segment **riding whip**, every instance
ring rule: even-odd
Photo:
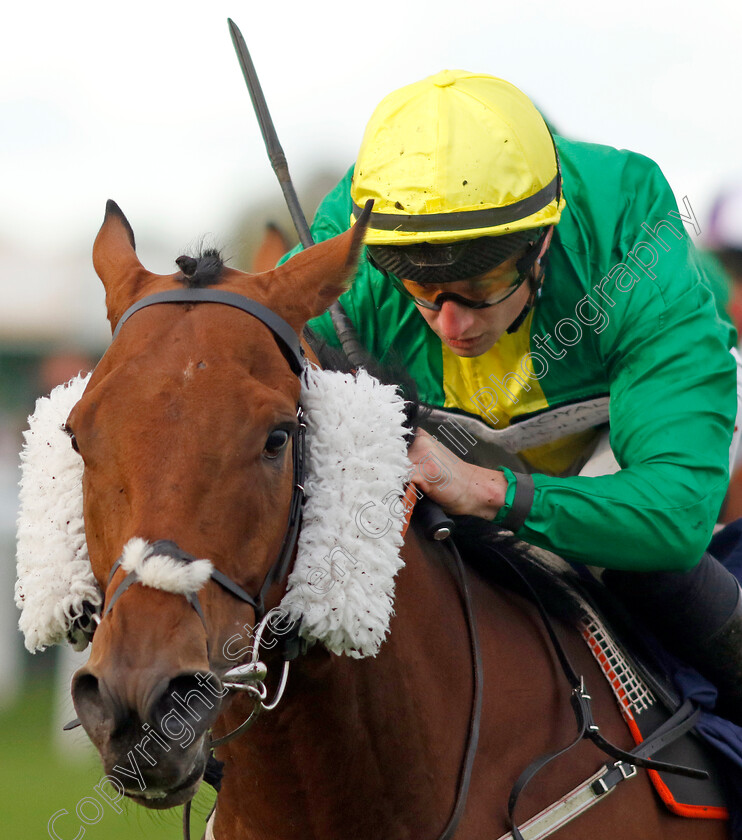
[[[291,179],[286,158],[280,143],[254,66],[241,31],[234,21],[228,18],[229,31],[251,99],[272,167],[277,177],[286,201],[293,222],[303,248],[309,248],[314,242]],[[354,327],[340,303],[336,301],[329,309],[333,324],[345,354],[353,365],[360,366],[366,361],[366,354],[361,347]]]

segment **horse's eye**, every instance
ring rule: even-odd
[[[269,434],[264,448],[264,454],[269,458],[275,458],[279,455],[286,445],[290,437],[289,432],[284,429],[276,429]]]
[[[75,452],[79,453],[79,448],[75,434],[69,426],[65,426],[64,430],[69,437],[72,447]]]

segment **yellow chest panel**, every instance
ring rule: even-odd
[[[479,357],[467,358],[458,356],[442,343],[444,408],[453,408],[477,415],[494,428],[506,428],[515,417],[549,409],[549,404],[535,374],[530,353],[530,330],[533,310],[522,325],[514,334],[505,333],[489,351]],[[595,438],[595,430],[587,430],[563,438],[555,442],[520,452],[520,456],[537,470],[555,474],[563,473],[587,448]]]

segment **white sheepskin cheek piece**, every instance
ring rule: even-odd
[[[376,655],[388,631],[393,609],[395,575],[404,564],[399,555],[403,518],[388,511],[397,509],[410,471],[404,425],[404,402],[394,386],[384,385],[361,369],[356,375],[322,371],[308,366],[303,376],[301,402],[306,415],[308,459],[307,495],[296,561],[282,605],[292,617],[302,619],[302,634],[311,641],[319,641],[332,652],[357,658]]]
[[[135,570],[139,582],[148,587],[186,596],[197,593],[210,578],[213,566],[210,560],[200,559],[187,563],[165,555],[156,555],[152,546],[142,538],[132,538],[123,548],[121,566],[127,573]]]
[[[302,401],[307,423],[307,498],[295,565],[282,604],[294,618],[301,618],[304,638],[319,642],[335,653],[359,657],[375,655],[388,632],[393,609],[394,578],[403,564],[399,554],[402,525],[399,502],[409,471],[404,421],[404,403],[394,386],[385,386],[361,369],[356,376],[307,367],[302,378]],[[64,642],[73,620],[81,614],[83,601],[99,607],[104,599],[90,566],[84,532],[82,488],[83,463],[63,429],[70,412],[85,390],[89,376],[76,378],[38,401],[24,437],[18,530],[18,577],[15,600],[22,613],[19,624],[30,652]],[[126,544],[121,562],[127,572],[135,569],[142,584],[185,596],[199,590],[211,576],[212,564],[207,559],[185,564],[167,556],[154,555],[150,544],[136,537]]]
[[[17,536],[17,579],[14,599],[21,612],[19,626],[24,635],[26,648],[32,652],[64,641],[73,620],[81,614],[83,601],[99,607],[103,596],[94,577],[88,556],[84,530],[82,490],[83,459],[72,448],[69,437],[63,430],[70,412],[82,395],[90,374],[54,388],[50,395],[39,399],[25,432],[21,461],[20,503]]]

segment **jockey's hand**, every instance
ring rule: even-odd
[[[411,479],[419,489],[451,515],[474,515],[491,521],[504,503],[507,486],[507,480],[502,472],[468,464],[422,429],[418,429],[408,454],[413,467]]]

